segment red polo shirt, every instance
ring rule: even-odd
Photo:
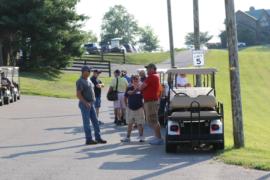
[[[145,101],[152,101],[157,100],[159,99],[160,83],[159,75],[155,73],[156,74],[151,74],[146,78],[147,79],[143,82],[147,85],[145,89],[143,89],[143,96]]]

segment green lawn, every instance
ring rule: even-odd
[[[76,94],[75,85],[76,80],[80,77],[80,73],[68,72],[65,73],[61,73],[58,77],[52,78],[51,78],[46,75],[34,73],[21,73],[21,89],[23,94],[34,95],[48,96],[52,97],[67,98],[75,98],[75,92]],[[110,78],[101,76],[102,83],[109,84],[110,80]]]
[[[126,64],[134,64],[145,65],[151,63],[159,63],[167,59],[169,59],[170,55],[169,52],[154,52],[152,53],[146,52],[142,53],[127,53],[126,56]],[[110,61],[114,63],[121,64],[123,63],[123,58],[118,56],[106,56],[105,54],[104,58],[105,60]],[[83,56],[83,58],[92,58],[97,56],[95,55],[85,55],[87,56]],[[112,53],[111,53],[111,55],[116,55]],[[181,50],[177,51],[178,52]],[[110,55],[109,53],[108,55]]]
[[[269,118],[270,110],[270,98],[269,94],[270,84],[269,78],[270,74],[270,46],[259,46],[257,47],[247,48],[240,51],[239,56],[240,62],[241,88],[244,119],[244,127],[246,148],[238,150],[232,149],[233,144],[232,127],[231,102],[230,99],[228,55],[227,51],[219,50],[211,50],[207,55],[207,66],[216,67],[219,71],[217,75],[217,90],[218,98],[225,104],[225,125],[226,149],[224,153],[221,153],[219,157],[223,160],[228,163],[246,166],[258,169],[270,170],[270,116]]]

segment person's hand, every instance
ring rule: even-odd
[[[85,106],[89,109],[91,108],[91,104],[87,102],[85,102]]]
[[[135,91],[131,91],[131,90],[127,92],[128,95],[132,95],[134,92]]]

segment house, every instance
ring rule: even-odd
[[[249,11],[245,11],[245,12],[240,10],[236,12],[236,24],[237,22],[238,35],[239,41],[243,41],[248,38],[250,38],[247,40],[254,42],[254,44],[257,44],[270,43],[269,34],[270,36],[270,10],[262,9],[255,9],[254,7],[250,7]]]

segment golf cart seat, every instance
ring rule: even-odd
[[[216,99],[214,96],[208,95],[200,95],[194,98],[195,97],[191,97],[183,95],[175,95],[171,101],[170,107],[172,111],[174,110],[181,109],[185,109],[194,107],[195,108],[215,108],[217,105]]]
[[[190,111],[187,111],[183,112],[173,112],[171,116],[170,115],[170,119],[175,120],[180,120],[178,119],[185,120],[190,120],[192,118],[198,119],[200,114],[200,119],[204,119],[204,120],[208,119],[212,119],[220,117],[220,115],[215,111],[203,111],[191,113]]]

